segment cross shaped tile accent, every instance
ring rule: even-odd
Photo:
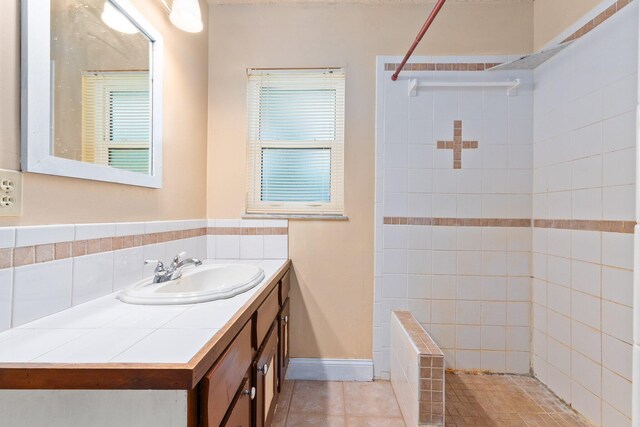
[[[453,149],[453,169],[462,169],[462,149],[478,149],[478,141],[463,141],[462,136],[462,120],[454,120],[454,134],[453,141],[437,141],[437,149]]]

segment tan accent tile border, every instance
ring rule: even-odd
[[[207,235],[288,235],[288,227],[263,227],[259,228],[249,227],[211,227],[207,228]]]
[[[583,36],[588,33],[611,17],[616,13],[629,4],[633,0],[618,0],[606,9],[584,25],[568,37],[564,39],[561,43],[563,43],[575,40]]]
[[[502,63],[407,63],[403,68],[404,71],[484,71],[501,64]],[[385,71],[395,71],[400,64],[398,63],[385,63]]]
[[[185,230],[122,236],[107,238],[101,238],[86,240],[69,241],[50,244],[0,249],[0,269],[10,268],[51,261],[136,247],[208,235],[288,235],[288,227],[241,228],[237,227],[226,228],[222,227],[202,227]]]
[[[532,225],[536,228],[548,228],[572,230],[607,232],[622,233],[633,234],[636,223],[632,221],[592,220],[578,220],[556,219],[535,219]]]
[[[383,223],[387,225],[414,225],[437,226],[458,226],[481,227],[531,227],[532,223],[531,219],[496,218],[445,218],[423,217],[384,217]]]

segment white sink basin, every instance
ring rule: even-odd
[[[121,301],[133,304],[160,305],[175,304],[191,304],[229,298],[247,291],[258,285],[264,278],[264,271],[257,266],[240,264],[215,264],[186,269],[183,272],[182,277],[168,282],[154,284],[152,277],[143,280],[123,290],[118,296]]]

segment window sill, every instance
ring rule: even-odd
[[[308,214],[264,214],[244,214],[240,217],[243,219],[270,219],[274,220],[277,219],[300,220],[318,220],[341,221],[348,221],[350,217],[342,215],[330,215]]]

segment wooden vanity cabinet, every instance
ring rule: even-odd
[[[256,388],[255,411],[255,427],[270,427],[279,397],[278,376],[278,337],[277,322],[274,320],[272,327],[256,359],[255,366],[255,380]]]
[[[198,388],[199,401],[197,410],[199,427],[270,427],[273,418],[289,360],[289,275],[288,270],[275,287],[271,289],[246,323],[199,383]]]

